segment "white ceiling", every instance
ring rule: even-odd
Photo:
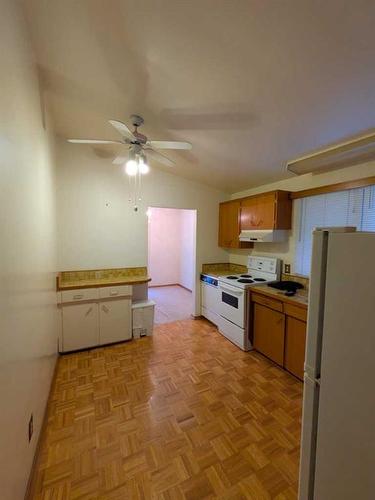
[[[177,161],[174,173],[233,192],[287,177],[284,167],[286,160],[331,142],[373,127],[375,123],[375,1],[370,0],[80,0],[24,0],[45,97],[50,107],[57,133],[64,137],[117,139],[116,133],[106,121],[111,118],[128,122],[131,112],[143,115],[146,123],[141,131],[153,139],[181,139],[193,143],[192,152],[174,152],[169,155]],[[113,150],[96,151],[111,161]]]

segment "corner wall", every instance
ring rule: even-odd
[[[278,189],[282,190],[297,191],[363,178],[375,176],[375,161],[371,162],[317,175],[308,174],[301,176],[297,176],[277,182],[264,185],[254,188],[232,194],[231,199],[239,198]],[[294,272],[295,236],[298,232],[298,215],[293,205],[292,228],[288,241],[284,243],[255,243],[253,250],[231,250],[229,254],[229,262],[247,265],[247,258],[249,254],[256,255],[265,255],[278,257],[285,263],[291,264],[291,271]]]
[[[2,500],[18,500],[24,497],[48,396],[56,358],[57,342],[57,316],[55,282],[56,263],[55,226],[55,176],[52,146],[54,142],[47,129],[45,112],[39,89],[37,74],[19,1],[3,0],[1,4],[0,29],[0,107],[1,111],[0,128],[0,367],[0,496]],[[34,431],[30,444],[28,440],[28,423],[32,412],[34,423]]]

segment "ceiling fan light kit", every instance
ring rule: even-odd
[[[115,141],[96,139],[68,139],[68,142],[82,144],[119,144],[128,146],[128,156],[117,156],[112,163],[118,165],[124,165],[125,172],[128,176],[132,191],[131,200],[134,204],[134,211],[138,210],[137,204],[140,199],[141,176],[147,174],[150,170],[145,152],[146,150],[150,157],[162,164],[169,166],[174,166],[174,162],[159,152],[158,149],[190,150],[192,147],[191,143],[178,141],[156,141],[148,140],[148,137],[138,132],[138,127],[144,124],[144,119],[138,115],[131,115],[132,124],[134,128],[133,132],[123,123],[117,120],[109,120],[109,122],[117,131],[121,136],[121,140]],[[135,182],[130,182],[132,178]]]

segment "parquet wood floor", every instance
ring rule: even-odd
[[[59,359],[55,385],[49,403],[48,420],[33,481],[31,498],[47,500],[83,499],[118,500],[132,499],[195,500],[206,498],[263,500],[267,499],[288,500],[296,498],[299,452],[302,384],[257,353],[244,353],[220,335],[212,325],[204,320],[189,320],[156,326],[154,337],[64,356]]]

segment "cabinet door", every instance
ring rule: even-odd
[[[283,365],[284,352],[285,322],[285,315],[282,313],[256,303],[254,303],[254,348],[281,366]]]
[[[219,246],[229,248],[239,248],[239,219],[240,201],[233,201],[231,202],[221,203],[219,209]]]
[[[78,304],[64,305],[62,308],[62,318],[63,330],[62,335],[63,343],[62,350],[65,352],[91,347],[99,344],[98,303],[76,303]]]
[[[271,193],[263,195],[257,197],[257,229],[271,229],[275,228],[275,193]]]
[[[131,299],[118,299],[114,300],[110,300],[99,303],[100,309],[100,344],[107,344],[127,340],[132,338],[131,309]]]
[[[244,199],[241,203],[240,220],[240,224],[241,230],[250,230],[257,229],[258,214],[257,199],[256,197],[252,197],[254,198]]]
[[[241,205],[241,215],[240,219],[241,229],[246,230],[269,229],[273,229],[275,224],[275,193],[268,193],[270,194],[261,195],[242,200]]]
[[[305,354],[306,332],[306,322],[300,320],[293,317],[287,316],[286,319],[286,329],[285,348],[284,367],[293,374],[302,380],[303,378]]]

